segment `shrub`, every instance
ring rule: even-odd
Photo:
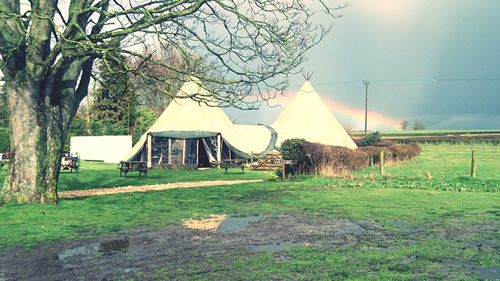
[[[284,141],[283,141],[281,145],[281,153],[283,158],[287,160],[295,160],[299,161],[304,159],[306,156],[304,149],[304,144],[307,142],[303,139],[288,139]]]
[[[418,144],[414,143],[410,143],[412,144],[400,145],[393,145],[388,148],[392,151],[393,157],[393,159],[397,161],[407,161],[412,160],[421,153],[421,148]]]
[[[315,173],[319,175],[337,177],[341,177],[352,176],[352,172],[368,165],[368,158],[364,152],[350,149],[343,147],[332,146],[306,142],[304,145],[304,149],[309,159],[309,164],[306,170],[311,173]]]
[[[380,142],[380,135],[378,131],[376,132],[371,133],[362,139],[360,145],[363,146],[372,146]]]
[[[286,174],[309,173],[317,174],[321,176],[340,177],[352,177],[352,173],[357,170],[367,167],[370,163],[376,163],[380,162],[380,152],[384,151],[384,161],[389,162],[393,160],[402,161],[413,160],[421,151],[419,144],[397,145],[390,142],[379,142],[379,145],[389,145],[389,147],[381,146],[366,146],[353,150],[343,147],[333,146],[307,142],[302,139],[290,139],[282,143],[282,154],[284,159],[297,161],[296,165],[286,167]]]
[[[295,174],[308,173],[309,159],[304,149],[304,146],[306,142],[304,139],[286,139],[281,145],[281,152],[283,159],[288,160],[294,160],[298,163],[294,165],[286,165],[286,174],[288,175]]]
[[[392,152],[389,148],[385,147],[377,146],[368,146],[364,147],[360,147],[356,150],[359,151],[364,152],[367,157],[368,161],[372,163],[376,163],[380,162],[380,152],[383,151],[384,153],[384,161],[387,161],[393,158]]]

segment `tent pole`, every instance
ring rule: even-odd
[[[199,162],[199,146],[200,140],[198,137],[197,141],[196,154],[196,164],[198,168]]]
[[[169,168],[172,163],[171,162],[171,149],[172,145],[171,142],[171,138],[168,138],[168,162]]]
[[[217,156],[218,168],[220,169],[221,160],[222,156],[222,147],[221,136],[219,133],[217,136]]]
[[[152,136],[148,134],[147,137],[147,168],[151,168],[152,166]]]
[[[185,165],[186,163],[186,139],[183,139],[183,145],[182,160],[182,164]]]

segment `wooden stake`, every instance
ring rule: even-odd
[[[380,161],[380,175],[384,175],[384,152],[382,151],[381,150],[379,155]]]
[[[253,167],[252,163],[253,165],[253,152],[251,152],[250,155],[251,156],[249,170],[252,171]]]
[[[282,180],[284,181],[286,177],[286,166],[284,161],[283,160],[282,171]]]
[[[471,177],[475,178],[476,176],[476,165],[475,150],[472,150],[471,163]]]

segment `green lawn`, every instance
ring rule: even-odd
[[[203,270],[206,266],[193,261],[176,268],[176,280],[270,280],[324,280],[339,279],[362,280],[477,280],[480,276],[462,264],[472,264],[476,268],[498,269],[500,258],[497,252],[499,240],[500,193],[483,191],[498,191],[499,178],[498,165],[500,160],[494,146],[486,147],[484,151],[478,150],[478,178],[473,180],[467,177],[467,161],[471,147],[464,146],[453,148],[442,146],[425,146],[422,155],[415,161],[386,168],[387,177],[376,177],[376,168],[360,171],[354,180],[337,180],[315,177],[301,177],[293,181],[252,183],[229,186],[177,189],[146,193],[135,193],[66,200],[61,200],[57,206],[33,205],[11,205],[0,207],[0,250],[13,246],[29,247],[59,240],[92,237],[140,227],[144,228],[179,227],[183,219],[217,214],[277,216],[284,214],[331,220],[340,218],[371,222],[379,226],[385,236],[377,238],[370,237],[353,247],[334,247],[330,245],[302,246],[290,249],[281,254],[270,252],[230,252],[212,257],[208,262],[212,271]],[[265,179],[269,173],[249,172],[242,174],[233,169],[227,176],[222,170],[194,171],[153,170],[147,177],[130,176],[125,179],[119,178],[117,166],[83,161],[81,174],[62,173],[61,178],[61,190],[125,185],[221,179]],[[158,269],[153,280],[168,280],[172,270],[166,263],[165,269]],[[440,191],[445,185],[464,187],[475,192]],[[446,158],[448,164],[443,171],[443,159],[445,152],[450,152]],[[401,231],[400,221],[414,232]],[[5,170],[0,173],[0,181],[4,178]],[[428,179],[427,171],[431,174],[432,180]],[[485,155],[490,157],[486,165]]]
[[[60,189],[61,191],[81,189],[114,187],[118,186],[137,185],[144,185],[165,183],[178,182],[186,182],[208,180],[223,180],[246,179],[259,179],[265,177],[266,172],[252,172],[246,171],[242,174],[241,169],[233,169],[226,175],[223,170],[212,169],[206,170],[178,170],[154,169],[148,172],[147,176],[139,176],[138,172],[130,172],[127,176],[120,177],[117,165],[82,161],[81,166],[81,172],[77,174],[65,171],[61,172]]]
[[[80,173],[65,171],[61,172],[59,184],[59,191],[78,190],[96,188],[104,188],[133,185],[144,185],[159,184],[177,182],[186,182],[208,180],[224,180],[247,179],[259,179],[264,178],[271,172],[250,172],[246,170],[244,174],[240,169],[231,169],[227,175],[223,170],[212,169],[199,171],[195,170],[178,170],[156,169],[149,171],[147,176],[139,176],[138,172],[130,172],[127,176],[120,177],[117,164],[109,164],[97,162],[82,161],[80,165]],[[8,169],[5,165],[0,173],[0,181],[3,182]]]

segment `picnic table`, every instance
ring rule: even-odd
[[[228,168],[241,168],[242,172],[243,173],[244,173],[244,169],[246,164],[247,164],[247,160],[245,159],[223,159],[221,164],[220,167],[225,169],[225,173],[227,174],[228,172]]]
[[[79,165],[80,161],[79,157],[75,156],[63,156],[61,162],[61,170],[70,170],[71,173],[75,170],[77,174],[79,171]]]
[[[141,176],[143,172],[146,177],[147,175],[148,170],[147,163],[144,161],[121,161],[119,165],[120,173],[120,178],[124,172],[127,177],[127,173],[131,171],[138,171],[140,176]]]

